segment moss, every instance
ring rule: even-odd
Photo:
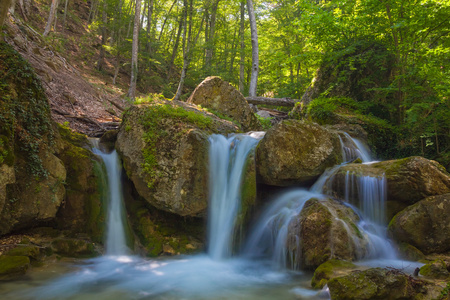
[[[440,259],[433,261],[425,265],[420,268],[420,274],[427,277],[437,279],[450,279],[450,274],[447,269],[446,265],[444,261]]]
[[[323,288],[328,281],[332,278],[340,275],[339,272],[344,270],[353,269],[357,266],[350,262],[334,259],[330,259],[332,260],[327,261],[319,266],[315,271],[312,279],[311,284],[313,288],[319,289]]]
[[[96,250],[93,244],[89,242],[84,240],[72,239],[57,239],[52,242],[52,249],[57,253],[64,256],[83,258],[86,258],[98,256],[100,254]]]
[[[12,163],[13,159],[13,152],[18,153],[26,160],[28,172],[31,176],[39,178],[48,176],[48,171],[43,167],[42,162],[39,156],[41,149],[54,143],[54,135],[50,112],[50,107],[47,98],[38,78],[35,74],[32,68],[13,48],[4,42],[0,42],[0,130],[0,134],[3,146],[0,146],[0,155],[5,162]]]
[[[62,138],[64,140],[72,144],[73,145],[81,148],[90,146],[86,135],[82,134],[76,132],[71,130],[67,125],[62,125],[57,123],[57,125],[58,131]]]
[[[26,245],[22,246],[19,246],[12,249],[6,253],[5,254],[5,255],[12,256],[26,256],[32,259],[38,260],[42,257],[40,251],[39,247],[35,246]]]
[[[108,190],[107,181],[104,175],[107,171],[102,170],[102,164],[94,160],[93,165],[93,171],[95,178],[95,188],[93,193],[88,196],[87,207],[87,214],[88,212],[86,227],[87,232],[91,238],[95,242],[103,242],[106,225],[106,202]]]
[[[149,188],[152,189],[156,180],[158,175],[156,171],[158,165],[156,156],[157,146],[161,139],[165,138],[169,138],[168,133],[164,131],[163,120],[170,119],[176,129],[178,129],[178,133],[180,133],[181,126],[177,126],[177,123],[187,123],[191,126],[212,131],[214,129],[215,125],[211,119],[200,113],[197,113],[193,111],[188,111],[183,108],[178,106],[174,106],[169,103],[159,103],[147,107],[140,121],[144,128],[145,132],[143,138],[146,143],[146,145],[142,152],[144,159],[143,167],[144,171],[148,176],[147,183]]]
[[[400,243],[398,246],[398,250],[402,258],[408,260],[413,261],[417,261],[421,260],[425,258],[425,256],[420,250],[413,246],[409,244],[405,243]]]
[[[28,269],[30,265],[30,259],[26,256],[0,256],[0,280],[5,280],[14,278],[21,275],[25,274]]]

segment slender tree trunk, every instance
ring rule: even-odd
[[[216,17],[218,6],[220,0],[215,0],[212,5],[211,10],[210,20],[209,27],[208,41],[206,46],[206,50],[205,61],[207,71],[209,72],[211,71],[211,67],[212,61],[214,55],[215,39],[215,31]]]
[[[100,72],[103,68],[104,62],[105,51],[104,47],[106,43],[106,39],[107,31],[106,33],[107,13],[107,2],[108,1],[104,0],[103,6],[102,19],[102,26],[101,31],[102,33],[101,46],[99,54],[99,58],[97,64],[97,68]]]
[[[161,29],[158,39],[158,41],[160,41],[164,31],[165,26],[170,15],[171,11],[176,3],[178,1],[176,0],[172,3],[172,4],[165,18],[162,26]]]
[[[259,67],[259,60],[258,39],[256,21],[252,0],[247,0],[247,4],[251,31],[252,55],[252,67],[250,84],[249,91],[249,96],[256,96]]]
[[[234,62],[235,57],[236,53],[236,48],[238,43],[236,42],[237,26],[236,26],[234,31],[232,43],[231,50],[230,66],[229,71],[229,75],[231,76],[233,72]]]
[[[181,34],[183,27],[183,13],[180,18],[177,35],[175,43],[173,49],[171,59],[168,66],[167,79],[168,81],[170,78],[173,65],[176,55],[179,45]]]
[[[66,24],[66,20],[68,5],[68,0],[65,0],[65,4],[64,13],[63,19],[62,32],[64,32]]]
[[[174,100],[179,100],[181,96],[184,85],[184,83],[191,59],[190,54],[191,49],[195,46],[202,30],[203,24],[205,17],[205,13],[203,16],[196,36],[193,41],[191,36],[192,32],[193,18],[193,0],[190,0],[189,9],[189,23],[188,27],[187,40],[186,37],[187,13],[185,13],[185,22],[184,20],[185,28],[183,34],[183,45],[186,45],[183,48],[184,59],[183,60],[183,66],[179,84],[177,90],[175,97],[174,95]],[[185,8],[187,5],[187,1],[185,0],[184,1]]]
[[[146,49],[150,56],[151,54],[151,31],[153,12],[153,6],[154,0],[150,0],[148,3],[148,7],[147,12],[148,10],[147,21],[147,29],[146,33],[147,39],[147,49]]]
[[[19,5],[21,13],[25,21],[28,22],[27,16],[25,11],[24,4],[23,0],[19,0]]]
[[[56,10],[58,6],[58,0],[52,0],[49,16],[48,21],[47,19],[47,24],[44,31],[43,36],[47,36],[51,30],[52,25],[54,21],[56,13]]]
[[[245,24],[245,4],[242,0],[240,8],[240,34],[239,32],[240,38],[240,62],[239,75],[240,73],[239,80],[239,92],[244,93],[245,70],[245,42],[244,38]]]
[[[140,19],[141,0],[136,0],[135,15],[133,31],[132,53],[131,74],[130,87],[127,95],[134,101],[135,97],[138,72],[138,42],[140,23],[139,25]]]

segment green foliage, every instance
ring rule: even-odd
[[[263,128],[263,130],[267,131],[268,130],[272,127],[272,124],[271,119],[273,118],[266,118],[262,117],[259,115],[255,113],[255,115],[261,124]]]
[[[152,189],[157,176],[156,170],[157,166],[156,150],[158,142],[168,134],[164,129],[162,121],[169,118],[175,127],[177,122],[189,123],[193,126],[203,129],[213,128],[213,123],[212,119],[205,116],[203,114],[192,111],[188,111],[180,106],[175,106],[170,103],[163,103],[159,102],[148,106],[146,109],[144,114],[140,120],[140,123],[144,126],[145,132],[143,137],[146,143],[146,146],[143,150],[144,162],[143,167],[148,176],[148,187]],[[150,104],[154,100],[149,100]]]
[[[17,145],[19,151],[23,153],[27,160],[29,172],[35,177],[48,177],[48,172],[43,168],[39,153],[41,148],[53,143],[53,131],[50,116],[50,108],[44,91],[39,81],[30,65],[10,46],[4,42],[0,42],[0,115],[0,135],[3,135],[3,154],[5,154],[4,147],[9,143]]]

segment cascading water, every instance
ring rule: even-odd
[[[108,179],[108,198],[109,200],[108,207],[107,219],[106,250],[107,255],[125,255],[129,253],[129,250],[126,244],[126,239],[124,221],[123,196],[120,179],[121,175],[121,166],[119,158],[115,150],[108,154],[101,151],[96,146],[93,150],[93,152],[101,157],[105,165]]]
[[[359,140],[350,136],[347,132],[341,132],[344,138],[344,140],[340,135],[339,137],[341,144],[342,151],[343,155],[343,161],[346,162],[354,160],[360,158],[364,162],[371,162],[372,160],[369,149]]]
[[[214,259],[222,259],[230,257],[232,252],[232,244],[235,220],[241,203],[240,194],[240,189],[245,165],[249,154],[263,136],[255,132],[253,135],[234,135],[228,138],[221,135],[213,135],[209,138],[210,144],[209,158],[210,172],[210,190],[209,213],[208,238],[209,243],[208,254]]]

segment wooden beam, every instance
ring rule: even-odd
[[[283,98],[279,98],[259,97],[247,97],[245,98],[249,104],[260,105],[281,106],[290,107],[294,107],[296,103],[301,101],[297,99]]]

